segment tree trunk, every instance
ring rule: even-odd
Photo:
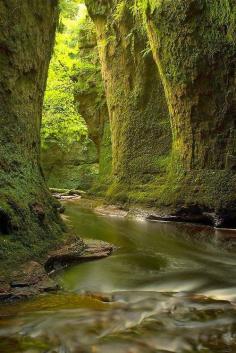
[[[165,0],[153,6],[150,0],[147,9],[147,18],[149,39],[165,90],[172,124],[173,143],[172,150],[172,174],[165,192],[166,203],[172,202],[176,204],[189,203],[200,204],[210,209],[217,209],[227,213],[227,209],[236,210],[236,186],[235,182],[236,158],[236,53],[235,37],[236,7],[234,0],[188,0],[177,0],[173,2]]]
[[[160,163],[169,153],[170,133],[168,113],[163,90],[154,61],[150,52],[146,47],[147,39],[140,22],[132,12],[133,1],[127,2],[119,0],[111,1],[107,0],[103,1],[87,0],[86,3],[90,16],[94,20],[96,28],[99,52],[102,68],[102,73],[105,87],[111,125],[113,168],[113,177],[116,181],[110,191],[112,195],[125,193],[126,188],[134,190],[136,185],[140,186],[154,179],[161,171]]]
[[[45,184],[41,171],[40,162],[40,129],[43,99],[49,63],[51,55],[58,16],[57,0],[0,0],[0,120],[1,124],[0,137],[0,248],[0,258],[9,257],[15,252],[23,258],[30,255],[38,254],[46,248],[55,237],[61,234],[61,226],[55,205]]]

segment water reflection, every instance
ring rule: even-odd
[[[86,237],[96,238],[114,243],[121,248],[111,257],[95,264],[89,263],[77,266],[68,271],[63,278],[64,285],[71,290],[94,290],[107,292],[127,289],[165,291],[191,291],[195,293],[204,294],[215,291],[217,298],[226,297],[232,301],[236,299],[236,254],[232,250],[234,242],[230,241],[224,242],[225,233],[216,233],[212,228],[168,223],[138,222],[120,218],[100,216],[86,210],[80,210],[79,205],[70,205],[68,211],[74,227]],[[86,211],[86,218],[82,213]]]
[[[43,296],[25,303],[0,307],[0,353],[6,353],[57,353],[147,353],[162,353],[166,352],[185,353],[219,353],[236,352],[236,257],[231,232],[224,233],[207,228],[194,226],[144,222],[96,215],[90,209],[84,209],[78,204],[68,204],[67,213],[75,230],[87,238],[96,238],[114,243],[119,248],[112,257],[100,261],[76,266],[57,276],[67,292],[55,295]],[[92,295],[87,292],[101,292],[106,294]],[[103,298],[111,298],[110,302],[103,302]]]

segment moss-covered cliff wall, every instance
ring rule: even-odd
[[[27,0],[18,1],[10,0],[1,0],[0,5],[0,122],[1,127],[0,134],[0,260],[22,258],[39,253],[47,248],[52,241],[62,232],[56,208],[43,179],[39,162],[40,148],[40,129],[42,108],[45,85],[50,57],[54,40],[54,34],[58,18],[57,1],[37,0],[33,1]]]
[[[96,26],[98,45],[109,111],[113,144],[113,175],[116,181],[110,191],[111,196],[119,194],[119,188],[123,187],[123,199],[137,200],[140,193],[140,200],[152,201],[157,207],[164,207],[173,212],[181,209],[185,212],[214,213],[220,224],[233,223],[236,207],[236,178],[235,174],[236,152],[235,118],[236,114],[235,72],[236,50],[235,34],[236,12],[236,3],[232,0],[190,0],[164,1],[141,0],[137,1],[107,0],[98,1],[87,0],[86,4],[90,15]],[[167,102],[172,134],[172,148],[169,154],[170,133],[166,104]],[[141,10],[146,20],[146,27],[140,23]],[[146,31],[156,66],[148,49]]]
[[[99,166],[99,176],[94,185],[96,189],[100,185],[102,189],[105,189],[109,182],[108,180],[111,173],[111,160],[112,160],[110,128],[108,111],[104,87],[101,74],[101,67],[98,54],[95,27],[88,15],[79,26],[78,41],[79,45],[78,58],[79,65],[74,69],[73,78],[75,83],[74,90],[75,103],[78,111],[84,119],[87,125],[89,138],[93,141],[97,149],[97,153]]]
[[[223,0],[192,0],[188,1],[180,0],[173,2],[167,0],[157,3],[149,0],[146,10],[149,39],[165,90],[172,126],[173,139],[171,171],[169,179],[159,201],[174,205],[183,204],[198,204],[209,209],[214,209],[221,213],[232,210],[234,215],[236,196],[236,178],[235,174],[236,166],[236,128],[235,124],[236,112],[236,68],[235,16],[236,6],[235,1]]]
[[[121,199],[132,197],[136,198],[135,193],[146,184],[154,180],[163,170],[170,146],[170,131],[168,114],[162,85],[151,53],[147,47],[147,38],[141,24],[132,11],[133,1],[99,1],[87,0],[86,4],[90,15],[94,22],[96,27],[98,46],[110,118],[112,139],[113,175],[113,184],[109,191],[111,197]],[[133,196],[129,195],[129,191],[134,192]]]
[[[75,98],[78,103],[78,109],[86,121],[93,147],[86,152],[79,149],[87,144],[74,146],[65,159],[63,151],[58,150],[58,165],[64,161],[70,178],[62,172],[60,176],[74,188],[83,187],[78,181],[85,164],[95,164],[99,159],[100,171],[100,182],[110,186],[108,194],[111,198],[124,201],[150,201],[158,207],[166,207],[168,212],[199,213],[213,219],[212,223],[224,226],[235,225],[236,207],[236,5],[234,0],[164,0],[160,1],[146,0],[85,0],[87,7],[96,29],[96,41],[93,29],[80,28],[79,39],[79,54],[80,64],[69,78],[75,83]],[[0,261],[17,252],[25,258],[29,255],[38,254],[48,247],[62,232],[62,227],[56,210],[57,206],[47,190],[40,166],[40,134],[42,107],[47,75],[58,17],[57,0],[19,0],[16,6],[15,0],[1,0],[0,5],[0,119],[1,123],[0,146]],[[144,27],[139,5],[147,22]],[[84,182],[88,184],[89,177],[86,173]],[[112,173],[111,168],[111,139],[112,143]],[[70,164],[77,168],[70,171]]]
[[[86,138],[84,141],[75,142],[66,149],[57,144],[52,144],[45,149],[42,150],[41,154],[41,158],[43,170],[47,184],[50,188],[67,189],[77,189],[86,190],[90,189],[97,180],[99,176],[99,168],[97,150],[94,143]]]

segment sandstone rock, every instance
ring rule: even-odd
[[[0,303],[19,300],[24,300],[41,293],[56,291],[59,289],[58,284],[49,276],[49,272],[53,272],[72,265],[104,258],[110,255],[114,249],[112,245],[102,241],[90,240],[84,241],[81,239],[76,237],[72,239],[71,238],[58,249],[49,254],[44,266],[37,262],[31,261],[24,264],[10,275],[9,283],[4,279],[0,279]],[[108,301],[108,298],[100,298],[101,301]]]
[[[55,271],[60,270],[69,266],[69,265],[82,263],[95,260],[101,259],[106,257],[110,255],[114,249],[114,246],[105,242],[101,241],[91,240],[87,240],[84,242],[79,240],[69,245],[65,245],[61,248],[49,254],[49,256],[45,264],[45,268],[47,272]]]

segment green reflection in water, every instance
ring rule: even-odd
[[[119,248],[110,258],[73,267],[56,277],[67,291],[53,295],[44,295],[27,302],[0,307],[0,353],[153,353],[173,352],[178,353],[236,353],[236,314],[235,310],[236,288],[236,257],[233,247],[233,242],[222,240],[230,234],[197,226],[144,222],[96,215],[91,209],[81,207],[81,203],[67,203],[67,214],[75,232],[83,237],[99,239],[111,242]]]

